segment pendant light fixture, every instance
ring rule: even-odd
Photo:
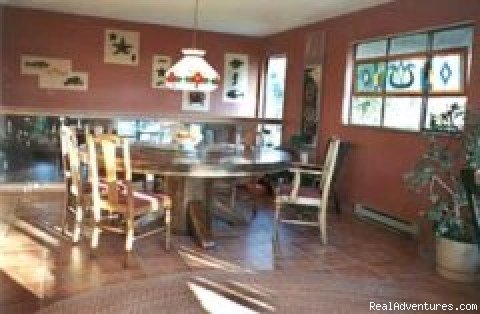
[[[166,72],[166,87],[176,90],[201,91],[205,91],[207,92],[215,90],[217,88],[219,80],[219,74],[204,60],[205,50],[197,49],[196,47],[198,24],[198,0],[195,0],[194,22],[193,41],[193,48],[182,49],[183,57]]]

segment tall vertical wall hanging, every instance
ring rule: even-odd
[[[316,145],[320,118],[320,110],[322,91],[321,92],[322,82],[322,72],[324,59],[325,41],[325,33],[322,31],[307,33],[306,39],[305,52],[305,61],[303,92],[302,115],[302,123],[301,132],[307,136],[309,144],[313,146]]]
[[[229,102],[239,102],[243,101],[247,98],[248,92],[248,55],[243,54],[225,53],[224,73],[224,77],[223,96],[224,101]]]

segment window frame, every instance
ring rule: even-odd
[[[271,54],[266,56],[265,61],[264,74],[264,78],[262,84],[263,93],[262,98],[261,107],[257,116],[262,119],[266,119],[279,121],[283,121],[285,116],[285,105],[287,96],[287,92],[286,85],[288,78],[288,58],[287,53],[277,53]],[[284,58],[285,60],[285,70],[284,91],[282,107],[282,118],[272,118],[266,117],[267,95],[268,72],[269,66],[269,59]]]
[[[467,22],[443,27],[390,35],[354,42],[351,47],[351,52],[348,56],[349,60],[347,60],[350,68],[347,72],[350,80],[348,93],[344,99],[349,102],[343,106],[343,110],[347,110],[347,115],[342,114],[342,125],[348,126],[380,129],[384,130],[417,133],[429,130],[427,127],[426,116],[428,108],[428,99],[432,97],[465,97],[466,101],[466,105],[468,105],[469,84],[469,72],[471,64],[472,53],[475,36],[475,28],[473,22]],[[426,58],[429,74],[429,78],[431,74],[432,61],[435,56],[449,55],[458,54],[462,63],[461,84],[462,90],[449,92],[435,91],[428,89],[417,92],[387,92],[387,79],[389,62],[394,61],[422,57]],[[406,98],[411,97],[421,98],[420,124],[417,129],[390,127],[392,126],[385,126],[385,119],[386,101],[388,97]],[[352,122],[353,97],[376,97],[381,98],[381,104],[380,121],[379,125],[365,125]],[[382,83],[382,87],[380,92],[359,92],[357,89],[358,80],[356,74],[358,65],[378,63],[383,61],[385,65],[385,77]],[[468,46],[437,49],[433,49],[434,34],[444,31],[453,30],[463,28],[472,28],[472,43]],[[391,41],[396,38],[407,36],[417,34],[427,34],[426,50],[422,52],[415,52],[396,54],[391,54]],[[382,40],[386,40],[386,52],[384,56],[369,57],[361,59],[356,58],[358,45]]]

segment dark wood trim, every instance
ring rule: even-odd
[[[283,119],[266,119],[260,118],[238,117],[215,116],[190,114],[168,114],[146,113],[122,112],[98,111],[73,110],[59,109],[51,109],[47,110],[40,108],[14,107],[4,106],[0,108],[0,115],[14,115],[37,116],[42,116],[63,117],[67,116],[72,118],[95,119],[153,119],[159,121],[197,122],[212,123],[226,123],[259,124],[283,124]]]

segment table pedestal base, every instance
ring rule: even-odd
[[[194,237],[202,248],[212,248],[215,244],[213,239],[211,223],[212,225],[212,179],[189,177],[166,177],[166,188],[168,193],[172,198],[172,228],[174,233],[181,234],[188,234]]]

